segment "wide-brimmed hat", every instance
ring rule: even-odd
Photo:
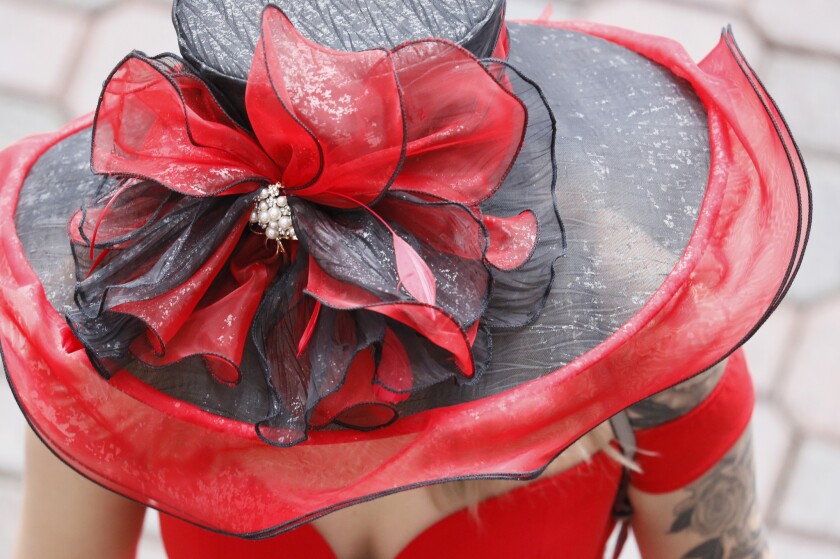
[[[583,22],[504,22],[504,0],[424,4],[368,1],[361,12],[312,2],[176,0],[173,13],[182,56],[131,53],[106,80],[96,111],[53,134],[24,139],[0,155],[0,345],[9,380],[21,407],[37,433],[56,454],[91,480],[151,506],[214,530],[256,537],[271,535],[341,507],[400,490],[459,478],[532,478],[576,439],[620,410],[717,364],[748,339],[779,304],[800,264],[810,223],[810,198],[804,166],[784,120],[726,30],[718,47],[697,65],[673,41]]]

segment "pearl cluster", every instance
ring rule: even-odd
[[[263,188],[260,192],[255,207],[250,216],[250,224],[256,224],[263,228],[267,238],[280,241],[286,239],[298,240],[292,224],[291,209],[288,204],[287,197],[280,194],[282,186],[278,183]]]

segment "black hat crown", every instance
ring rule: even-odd
[[[435,37],[449,40],[462,46],[479,58],[489,57],[494,51],[504,19],[505,0],[439,0],[434,2],[403,0],[371,0],[363,3],[347,0],[174,0],[173,19],[182,56],[197,68],[203,77],[217,88],[233,106],[235,112],[243,114],[245,85],[259,34],[262,12],[269,4],[279,7],[301,33],[309,39],[336,50],[358,51],[380,47],[392,48],[406,41]]]

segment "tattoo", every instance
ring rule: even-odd
[[[636,429],[644,429],[663,424],[682,416],[695,407],[709,395],[718,383],[726,367],[727,360],[725,360],[713,367],[683,382],[649,397],[631,406],[627,410],[631,425]]]
[[[741,439],[717,465],[699,479],[685,488],[688,496],[676,506],[674,512],[675,518],[670,528],[670,534],[684,533],[701,537],[704,541],[683,555],[683,559],[761,559],[767,549],[757,507],[754,483],[753,456],[751,433],[747,431]]]

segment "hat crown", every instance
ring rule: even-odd
[[[173,0],[173,19],[182,55],[199,69],[203,76],[219,88],[236,104],[241,100],[256,44],[259,37],[262,12],[268,4],[278,6],[302,34],[309,39],[336,50],[358,51],[381,47],[390,48],[407,41],[433,37],[445,39],[459,44],[480,58],[490,56],[498,41],[504,14],[505,0],[438,0],[418,2],[406,0],[231,0]]]

